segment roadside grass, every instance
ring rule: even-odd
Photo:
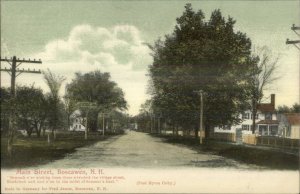
[[[253,147],[249,147],[241,145],[232,144],[225,142],[210,140],[205,141],[203,145],[199,145],[199,139],[192,137],[173,136],[165,135],[157,135],[152,134],[151,136],[163,138],[166,143],[181,144],[189,147],[194,149],[198,151],[207,152],[229,158],[241,162],[248,164],[261,166],[268,169],[287,170],[299,170],[299,154],[292,154],[270,148],[271,149],[264,149]]]
[[[19,135],[18,134],[14,140],[13,147],[13,157],[10,159],[7,154],[7,138],[1,136],[1,168],[18,168],[31,167],[36,165],[45,164],[52,161],[62,158],[67,154],[74,152],[77,148],[85,146],[91,145],[99,141],[104,140],[112,136],[118,134],[111,134],[107,133],[104,137],[98,132],[90,132],[86,141],[84,138],[84,132],[68,132],[58,132],[56,136],[56,140],[52,140],[48,145],[47,136],[38,138],[34,136],[30,137]]]

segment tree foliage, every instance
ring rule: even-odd
[[[199,124],[199,112],[200,100],[198,95],[195,91],[204,90],[204,120],[207,127],[217,125],[224,125],[233,124],[240,121],[236,115],[247,108],[244,102],[248,99],[249,94],[246,88],[248,71],[251,66],[250,56],[251,50],[251,40],[243,33],[234,31],[234,27],[235,21],[229,16],[227,20],[223,17],[220,10],[213,11],[208,21],[205,21],[204,13],[200,10],[196,12],[192,9],[191,4],[186,4],[184,13],[177,20],[177,24],[172,34],[165,36],[165,40],[159,40],[151,47],[154,61],[150,68],[150,73],[152,80],[152,102],[153,110],[161,113],[175,124],[185,128],[196,128]]]
[[[116,83],[110,80],[110,73],[103,73],[99,71],[94,71],[87,73],[83,74],[79,73],[76,73],[74,78],[71,83],[67,85],[67,95],[70,101],[75,103],[83,102],[92,103],[96,103],[96,108],[90,108],[86,109],[77,107],[81,112],[84,116],[88,111],[88,128],[95,130],[97,129],[97,125],[98,121],[97,122],[99,112],[110,112],[117,109],[122,110],[127,109],[127,103],[124,98],[124,94],[122,90],[118,87]]]
[[[16,94],[16,105],[17,119],[18,127],[21,129],[25,129],[29,137],[32,133],[34,129],[36,133],[39,138],[43,127],[45,126],[49,107],[47,102],[41,89],[35,88],[33,86],[29,87],[25,86],[20,86],[22,87],[17,87]]]
[[[5,134],[8,130],[9,124],[9,120],[10,102],[10,93],[9,88],[7,88],[1,87],[0,93],[1,111],[1,132],[2,130]]]
[[[14,100],[14,105],[16,117],[17,126],[19,129],[23,129],[27,131],[28,136],[35,132],[39,138],[41,131],[45,126],[48,113],[48,107],[49,109],[48,103],[41,89],[37,88],[33,86],[18,86],[16,89],[16,97]],[[1,128],[7,129],[8,125],[8,121],[10,108],[12,99],[10,97],[9,88],[1,88]]]
[[[300,113],[300,104],[296,103],[294,104],[290,107],[289,107],[285,105],[278,106],[277,111],[279,113]]]
[[[95,71],[84,74],[76,73],[75,78],[71,83],[67,85],[67,92],[69,97],[74,100],[78,102],[83,102],[81,101],[90,102],[95,102],[100,107],[110,110],[117,108],[123,110],[127,108],[127,103],[124,98],[124,94],[121,88],[117,87],[116,83],[110,80],[110,73],[102,73],[99,71]]]

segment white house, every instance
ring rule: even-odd
[[[275,94],[271,94],[271,102],[269,103],[264,103],[258,104],[257,109],[257,114],[255,115],[256,127],[255,133],[261,135],[267,135],[274,136],[278,135],[278,127],[279,123],[277,119],[277,115],[275,109]],[[253,116],[251,111],[247,109],[244,113],[239,115],[239,118],[243,120],[240,124],[231,126],[222,126],[214,127],[214,132],[223,133],[236,133],[237,129],[241,129],[243,134],[252,134],[252,120]]]
[[[76,110],[71,114],[70,119],[71,122],[69,130],[72,131],[85,131],[86,127],[85,129],[84,119],[81,115],[81,112],[78,110]]]

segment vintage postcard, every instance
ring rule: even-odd
[[[300,92],[299,85],[300,19],[299,1],[295,0],[246,0],[104,0],[1,0],[1,8],[1,155],[1,193],[299,193]]]

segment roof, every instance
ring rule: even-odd
[[[276,120],[262,120],[257,123],[258,124],[266,124],[271,125],[269,124],[277,125],[280,123]]]
[[[285,115],[289,123],[289,124],[294,125],[300,125],[300,113],[286,113]]]
[[[257,109],[261,111],[262,112],[275,112],[275,108],[274,105],[270,104],[271,103],[267,103],[265,104],[262,103],[257,105]]]

